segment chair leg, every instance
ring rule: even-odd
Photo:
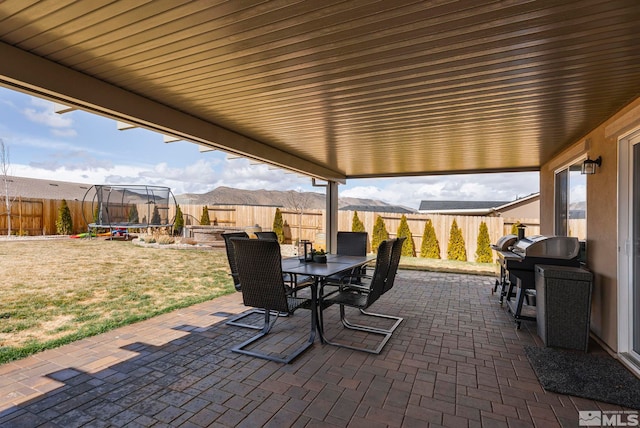
[[[240,314],[225,322],[226,325],[252,329],[258,330],[262,330],[263,326],[259,325],[244,323],[240,321],[246,317],[256,314],[264,314],[265,311],[261,309],[254,309]],[[286,313],[282,313],[272,312],[272,315],[284,317],[290,316]]]
[[[340,305],[340,315],[341,321],[345,328],[383,336],[382,340],[375,349],[366,348],[332,341],[328,339],[324,335],[324,322],[321,315],[321,320],[324,343],[353,350],[376,354],[379,354],[391,337],[394,331],[400,324],[404,318],[387,315],[370,313],[360,309],[361,313],[365,315],[388,319],[394,319],[396,321],[392,327],[388,329],[384,329],[351,323],[345,316],[344,305]]]
[[[264,323],[260,333],[237,346],[231,349],[234,352],[239,353],[276,362],[287,364],[289,363],[312,345],[315,339],[315,320],[312,318],[310,335],[308,341],[290,355],[282,358],[271,355],[245,349],[248,346],[258,341],[267,335],[275,323],[279,315],[277,312],[263,311],[265,316]],[[270,320],[271,315],[275,315],[275,319],[272,323]]]
[[[240,314],[225,322],[226,325],[234,326],[238,327],[254,329],[258,330],[262,330],[264,326],[244,323],[239,321],[249,316],[259,313],[264,315],[264,310],[254,309],[253,310],[246,312]]]
[[[350,324],[351,328],[358,327],[364,329],[368,329],[372,331],[378,331],[384,333],[393,333],[403,320],[403,318],[395,316],[383,314],[368,312],[362,309],[359,310],[363,315],[380,318],[387,319],[396,320],[392,327],[385,329],[375,327],[353,324],[348,321],[345,316],[341,318],[344,326],[348,328],[346,324]]]

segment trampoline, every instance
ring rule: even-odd
[[[169,187],[142,185],[94,185],[85,192],[83,200],[83,211],[90,235],[98,229],[109,229],[110,236],[123,230],[126,235],[130,229],[145,229],[149,227],[159,228],[164,227],[173,227],[174,218],[169,216],[171,205],[175,213],[176,200]],[[87,212],[93,213],[93,217],[90,221],[86,217]],[[90,210],[85,208],[86,204],[90,204]]]

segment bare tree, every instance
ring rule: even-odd
[[[13,200],[10,195],[9,191],[10,183],[11,183],[10,176],[11,171],[10,164],[10,152],[9,148],[1,138],[0,141],[0,179],[2,182],[2,188],[4,195],[4,200],[7,218],[7,235],[10,236],[12,231],[11,216],[11,208]]]
[[[287,205],[295,210],[298,215],[298,242],[302,237],[302,218],[305,210],[310,208],[313,204],[314,198],[314,194],[310,192],[296,191],[292,190],[287,192],[286,199]]]

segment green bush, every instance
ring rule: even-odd
[[[154,205],[151,222],[152,225],[160,225],[162,220],[161,219],[161,218],[157,205]]]
[[[415,245],[413,239],[412,234],[408,225],[407,219],[405,215],[402,215],[399,226],[397,232],[397,237],[399,238],[406,237],[402,249],[402,256],[415,257],[416,254],[415,249]]]
[[[354,213],[352,221],[352,232],[365,232],[365,227],[361,220],[359,219],[357,211],[354,211]]]
[[[377,252],[378,246],[385,240],[389,238],[389,234],[388,233],[384,222],[381,216],[377,216],[376,221],[374,225],[372,241],[371,245],[372,245],[373,252]]]
[[[173,227],[174,229],[174,233],[177,235],[181,235],[184,227],[184,218],[183,214],[179,205],[176,205],[176,213]]]
[[[200,220],[200,225],[210,225],[210,221],[208,209],[208,206],[205,205],[203,208]]]
[[[518,221],[517,221],[512,225],[511,229],[510,234],[517,235],[518,235],[518,225],[519,227],[521,223]]]
[[[427,219],[423,233],[421,249],[420,256],[425,258],[441,259],[440,250],[440,246],[431,219]]]
[[[276,208],[272,229],[276,234],[278,238],[278,242],[282,244],[284,241],[284,224],[282,214],[279,208]]]
[[[130,208],[129,210],[128,217],[128,222],[131,224],[135,224],[139,223],[139,216],[138,212],[137,207],[134,203]]]
[[[490,245],[490,239],[487,225],[485,222],[481,222],[477,239],[477,247],[475,257],[475,261],[481,263],[491,263],[493,260],[493,254]]]
[[[447,255],[448,260],[467,261],[467,258],[465,244],[461,229],[459,228],[455,219],[454,218],[450,231],[450,236],[448,244]]]
[[[63,199],[61,205],[58,210],[58,214],[56,222],[56,230],[58,234],[63,235],[68,235],[72,233],[73,229],[73,224],[70,210],[67,203],[65,199]]]

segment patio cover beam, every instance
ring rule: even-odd
[[[0,42],[0,85],[49,99],[55,102],[75,107],[162,133],[228,152],[304,174],[312,177],[344,183],[346,178],[342,173],[319,165],[210,122],[198,118],[105,82],[7,44]]]
[[[338,183],[333,181],[328,181],[326,188],[326,222],[325,226],[326,236],[326,246],[329,253],[335,254],[337,250],[338,214],[339,201],[338,200]]]

